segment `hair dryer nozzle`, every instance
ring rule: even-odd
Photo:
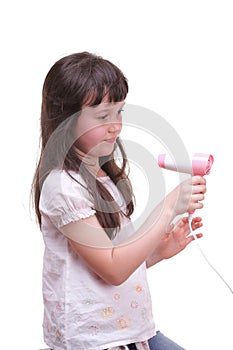
[[[193,156],[192,161],[192,167],[193,175],[202,175],[200,176],[208,175],[210,172],[212,165],[214,161],[214,157],[212,155],[208,154],[199,153],[195,153]]]
[[[207,175],[209,174],[214,160],[213,156],[209,154],[200,153],[196,153],[191,157],[192,164],[186,164],[182,163],[179,159],[179,164],[169,156],[166,154],[160,154],[158,157],[158,163],[159,167],[166,169],[175,171],[179,172],[188,173],[192,175],[198,175],[202,176]]]

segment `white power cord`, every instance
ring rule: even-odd
[[[194,238],[197,245],[203,257],[206,261],[208,264],[219,277],[228,288],[233,295],[233,291],[229,284],[226,281],[222,276],[214,267],[209,261],[202,250],[199,244],[198,239],[196,235],[192,229],[192,221],[193,215],[191,214],[190,213],[188,217],[188,221],[190,232],[190,233]]]

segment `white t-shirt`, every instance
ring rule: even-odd
[[[46,179],[42,188],[40,200],[40,209],[42,217],[42,231],[45,245],[43,273],[44,322],[43,323],[45,343],[54,350],[100,350],[108,348],[146,340],[155,335],[155,329],[152,312],[151,299],[147,281],[145,263],[140,266],[125,282],[118,286],[114,286],[106,283],[91,270],[87,266],[83,260],[72,250],[67,239],[59,230],[64,225],[95,214],[92,197],[82,185],[71,179],[69,175],[63,170],[53,170]],[[122,227],[112,244],[117,244],[133,233],[133,228],[129,219],[122,217]],[[115,185],[109,177],[99,178],[113,195],[116,200],[122,205],[123,201]],[[74,177],[81,183],[86,184],[78,173],[71,172]]]

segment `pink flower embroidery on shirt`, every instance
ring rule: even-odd
[[[120,329],[124,329],[129,327],[129,319],[127,317],[123,316],[121,318],[117,320],[117,328]]]
[[[136,292],[138,293],[142,293],[143,289],[141,285],[137,285],[136,288]]]
[[[59,313],[60,312],[64,311],[64,304],[63,304],[59,302],[58,301],[56,305],[56,309]]]
[[[97,325],[93,325],[89,327],[90,332],[91,336],[93,336],[97,335],[99,331],[99,327]]]
[[[115,311],[112,307],[107,307],[103,309],[102,312],[102,317],[105,318],[110,318],[114,315]]]
[[[136,309],[138,306],[138,302],[136,301],[132,301],[131,304],[131,308]]]
[[[121,294],[118,293],[114,294],[114,300],[116,300],[116,301],[120,299],[120,295]]]

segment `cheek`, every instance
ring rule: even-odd
[[[102,126],[101,127],[97,127],[85,132],[86,133],[80,134],[81,133],[78,134],[77,145],[80,149],[86,153],[88,152],[101,142],[103,141],[106,134],[106,128]]]

